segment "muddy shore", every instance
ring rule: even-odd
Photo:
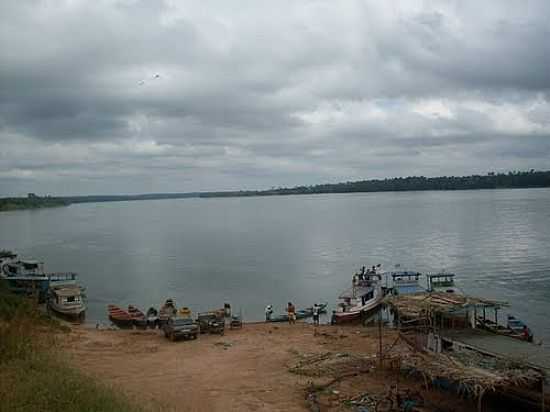
[[[242,330],[226,330],[225,336],[201,335],[198,340],[173,342],[164,338],[160,331],[120,330],[99,330],[76,325],[69,334],[62,338],[62,344],[71,362],[86,374],[94,377],[122,391],[138,404],[149,410],[194,411],[308,411],[311,405],[306,399],[307,388],[312,384],[323,385],[334,382],[320,392],[316,401],[321,411],[354,410],[352,401],[366,394],[375,398],[384,396],[392,385],[398,385],[400,390],[418,391],[426,402],[422,409],[426,411],[451,410],[458,412],[471,410],[472,404],[437,391],[424,389],[421,382],[406,379],[394,372],[378,369],[377,354],[379,345],[378,328],[317,326],[298,322],[294,325],[282,324],[246,324]],[[395,331],[385,329],[383,333],[383,347],[398,350]]]

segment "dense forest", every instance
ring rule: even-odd
[[[59,198],[44,197],[32,196],[22,198],[17,198],[13,197],[9,198],[0,198],[0,211],[6,211],[24,209],[34,209],[50,207],[57,207],[69,205],[70,203],[69,201]]]
[[[299,186],[291,188],[280,188],[262,191],[211,192],[201,193],[201,197],[244,196],[258,196],[304,194],[339,193],[364,192],[409,191],[444,190],[461,190],[484,189],[550,187],[550,171],[536,171],[532,170],[527,172],[491,173],[484,175],[475,175],[459,177],[449,176],[431,178],[422,176],[376,180],[368,180],[331,184],[325,184],[310,186]]]
[[[428,177],[421,176],[413,177],[368,180],[331,184],[325,184],[309,186],[299,186],[291,188],[281,188],[259,191],[235,191],[149,194],[133,195],[108,195],[86,196],[56,197],[41,197],[31,194],[25,198],[0,198],[0,211],[61,206],[78,203],[124,201],[161,199],[225,197],[264,196],[333,193],[407,191],[450,190],[494,189],[509,188],[531,188],[550,187],[550,171],[539,171],[532,170],[522,172],[496,173],[488,173],[487,175]]]

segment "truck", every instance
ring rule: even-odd
[[[199,325],[191,319],[185,318],[169,318],[163,326],[163,329],[165,337],[175,341],[181,338],[188,339],[196,339],[199,333]]]

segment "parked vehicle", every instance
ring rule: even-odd
[[[204,333],[217,334],[223,335],[225,327],[225,320],[223,314],[221,317],[219,311],[212,311],[208,312],[198,313],[198,317],[197,321],[199,324],[200,329],[200,333]]]
[[[196,322],[189,318],[169,318],[164,325],[163,329],[165,337],[175,341],[181,338],[188,339],[196,339],[199,333],[199,327]]]

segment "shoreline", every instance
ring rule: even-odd
[[[366,392],[376,396],[383,396],[390,385],[399,382],[402,389],[407,388],[414,391],[423,391],[418,381],[406,379],[392,372],[378,370],[376,359],[379,344],[377,328],[357,326],[315,326],[300,321],[294,325],[257,322],[245,324],[242,329],[227,330],[224,336],[203,334],[197,340],[172,342],[165,339],[160,330],[105,330],[73,325],[70,333],[62,338],[62,348],[68,355],[70,363],[86,375],[91,376],[112,387],[148,410],[218,411],[247,410],[270,411],[274,410],[307,411],[309,407],[306,399],[307,389],[313,385],[325,385],[337,379],[318,395],[321,410],[340,410],[347,401]],[[423,393],[423,398],[435,405],[441,405],[450,400],[455,412],[470,411],[470,403],[441,392],[430,390]],[[386,328],[383,331],[383,346],[388,347],[396,342],[397,332]],[[348,373],[347,377],[337,378]]]

